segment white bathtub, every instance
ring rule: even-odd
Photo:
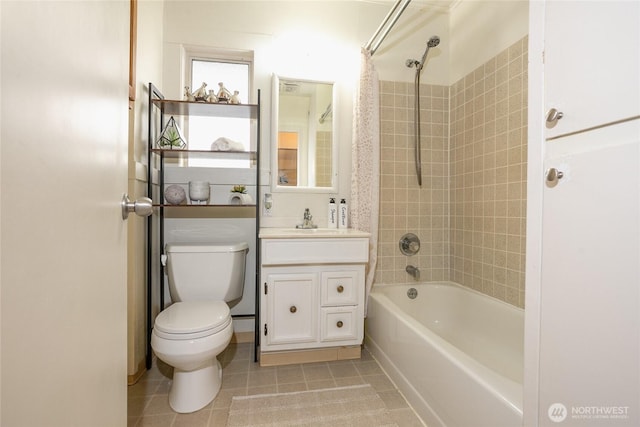
[[[423,283],[423,284],[375,286],[370,296],[366,324],[366,346],[383,367],[428,426],[491,427],[514,427],[522,425],[523,334],[524,326],[524,310],[453,283]],[[407,291],[413,287],[419,292],[415,299],[408,298]]]

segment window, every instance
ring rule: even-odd
[[[250,84],[251,70],[251,61],[240,56],[236,57],[216,57],[195,56],[188,56],[188,64],[192,92],[196,91],[203,83],[207,84],[206,88],[207,92],[212,91],[217,95],[220,89],[220,82],[230,92],[238,91],[240,101],[244,104],[251,103],[251,88]],[[252,146],[250,125],[246,119],[207,117],[190,117],[186,133],[190,150],[210,150],[213,142],[220,138],[224,138],[241,144],[244,151],[256,150]],[[188,166],[250,168],[250,160],[223,159],[189,159]]]

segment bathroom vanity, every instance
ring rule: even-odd
[[[363,338],[364,316],[365,272],[369,251],[369,234],[351,229],[316,229],[262,228],[259,233],[261,252],[260,287],[260,365],[265,366],[359,358]]]

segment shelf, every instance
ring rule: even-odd
[[[255,151],[222,151],[200,150],[178,150],[152,148],[150,151],[161,155],[169,159],[223,159],[256,160],[257,156]]]
[[[220,218],[228,219],[229,218],[234,218],[238,219],[242,218],[255,219],[256,205],[226,205],[221,204],[211,205],[165,205],[154,205],[154,207],[162,207],[164,218],[175,218],[194,219],[201,218],[205,219]]]
[[[183,204],[179,205],[163,204],[153,204],[153,207],[174,208],[181,209],[194,208],[198,209],[207,208],[254,208],[257,206],[254,204],[237,205],[227,204],[213,204],[205,205]]]
[[[159,107],[163,114],[174,115],[209,116],[213,117],[234,118],[257,119],[259,110],[258,105],[250,104],[224,104],[200,102],[184,101],[157,99],[153,99],[153,104]]]

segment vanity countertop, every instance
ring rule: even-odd
[[[370,237],[370,233],[365,232],[349,228],[347,229],[320,228],[310,229],[282,228],[260,228],[259,234],[259,238],[264,239],[287,239],[310,238],[359,238]]]

